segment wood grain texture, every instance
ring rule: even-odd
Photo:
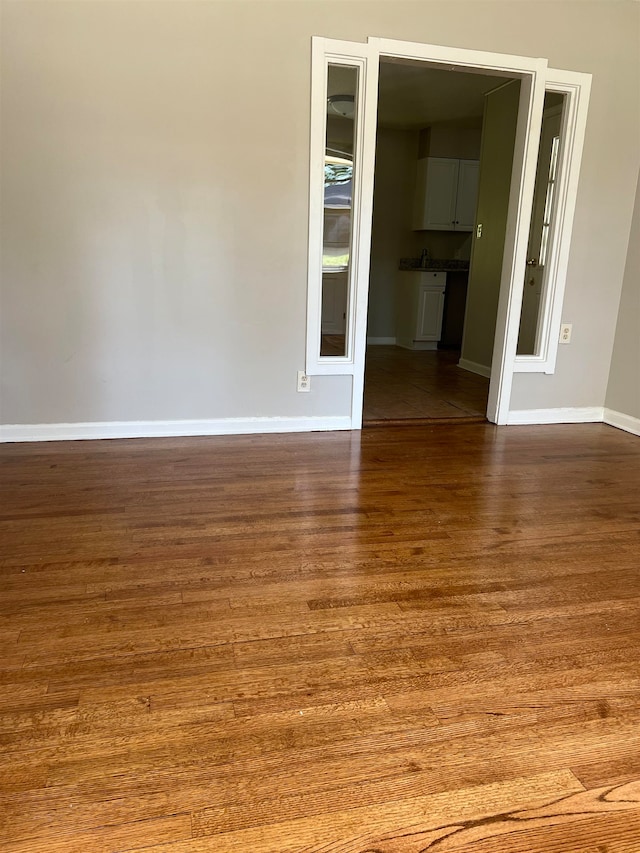
[[[383,428],[357,433],[5,445],[0,449],[1,503],[0,696],[0,852],[126,853],[136,850],[176,853],[640,853],[640,441],[605,425],[507,428],[469,424],[456,426]]]

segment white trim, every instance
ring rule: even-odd
[[[0,425],[0,443],[108,439],[266,434],[298,432],[351,430],[351,419],[346,416],[326,417],[265,417],[200,420],[144,421]],[[508,423],[512,425],[523,425],[602,422],[640,437],[640,419],[603,407],[515,410],[510,412]],[[486,371],[487,367],[476,365]]]
[[[384,337],[368,336],[366,341],[368,345],[396,345],[396,337]]]
[[[486,378],[491,378],[491,367],[462,358],[460,358],[457,366],[462,369],[482,376]]]
[[[346,416],[326,417],[265,417],[200,420],[143,421],[0,425],[0,443],[137,438],[209,436],[351,430],[351,419]],[[598,407],[515,410],[510,412],[508,423],[512,425],[522,425],[602,422],[640,437],[640,419],[611,409]],[[487,367],[476,365],[486,371]]]
[[[508,415],[508,425],[516,425],[555,424],[570,423],[602,422],[604,409],[600,407],[567,407],[565,408],[553,408],[510,411]]]
[[[380,55],[430,62],[435,65],[440,64],[447,70],[454,66],[458,69],[463,68],[483,70],[489,68],[496,76],[511,77],[530,73],[541,63],[545,68],[548,60],[509,54],[460,48],[447,45],[427,44],[383,38],[369,37],[368,44],[376,45]]]
[[[640,437],[640,419],[624,413],[614,410],[605,407],[603,417],[604,423]]]
[[[447,68],[455,67],[481,70],[505,77],[518,77],[522,81],[513,162],[511,186],[504,250],[499,302],[498,306],[487,411],[487,419],[498,424],[507,423],[524,283],[529,227],[531,217],[548,61],[544,59],[434,45],[370,38],[369,43],[377,45],[379,54],[429,62]]]
[[[364,361],[373,198],[373,179],[376,133],[378,59],[370,45],[312,36],[312,69],[311,92],[308,265],[306,367],[307,375],[330,375],[353,374],[359,361]],[[324,167],[326,136],[327,72],[329,64],[350,66],[358,69],[353,164],[350,261],[349,265],[344,356],[320,356],[322,304],[322,264],[324,208]],[[357,429],[361,422],[362,400],[358,419],[358,403],[353,399],[352,422]],[[368,285],[363,295],[363,281]]]
[[[406,338],[400,337],[397,342],[397,346],[404,349],[412,351],[434,351],[438,349],[438,341],[422,341],[410,338]]]
[[[349,373],[353,374],[352,395],[352,429],[361,428],[365,362],[370,236],[374,178],[378,63],[381,55],[419,60],[437,66],[465,68],[491,72],[503,77],[520,77],[522,82],[501,290],[505,290],[499,310],[487,418],[498,423],[506,423],[512,379],[525,268],[525,263],[543,105],[547,60],[434,45],[397,41],[370,37],[367,45],[314,38],[312,50],[312,146],[310,186],[311,198],[309,244],[309,288],[307,322],[307,373]],[[366,72],[366,86],[360,86],[361,108],[356,149],[362,151],[359,162],[360,188],[354,187],[354,231],[352,260],[355,283],[350,288],[348,340],[353,340],[353,350],[348,346],[345,358],[322,358],[318,355],[321,306],[320,254],[321,250],[321,160],[324,155],[326,76],[327,61],[357,64]]]
[[[565,94],[565,101],[562,113],[561,145],[555,208],[551,229],[550,249],[536,341],[536,355],[515,355],[513,372],[542,372],[553,375],[555,370],[572,232],[591,85],[591,75],[548,68],[545,90]]]
[[[354,215],[353,267],[354,277],[351,293],[353,309],[351,313],[353,336],[353,371],[351,421],[352,429],[360,429],[362,424],[364,397],[364,379],[366,355],[366,338],[368,311],[371,240],[373,216],[373,202],[377,124],[379,54],[374,46],[367,44],[366,79],[361,87],[362,107],[362,137],[358,167],[359,187]]]
[[[516,353],[525,275],[528,238],[533,202],[544,98],[546,61],[542,61],[531,75],[521,78],[520,99],[515,140],[510,191],[492,361],[492,375],[489,388],[487,419],[498,424],[508,423],[510,398],[513,380],[513,366]]]
[[[312,42],[312,75],[308,296],[306,373],[311,374],[352,374],[351,429],[359,429],[362,424],[371,225],[375,155],[378,65],[381,55],[426,62],[435,67],[477,70],[505,78],[520,78],[521,88],[507,223],[487,411],[487,419],[501,425],[510,422],[509,403],[515,371],[546,371],[555,359],[557,335],[552,333],[560,319],[580,161],[591,75],[549,69],[544,59],[369,37],[367,44],[313,37]],[[328,62],[358,66],[361,72],[358,93],[353,206],[352,251],[347,316],[347,354],[343,357],[320,357],[322,223],[323,219],[322,170],[326,132],[326,70]],[[563,223],[559,227],[562,239],[558,241],[556,286],[548,303],[548,362],[542,363],[540,356],[515,362],[525,276],[527,251],[545,92],[547,88],[567,94],[572,108],[565,110],[567,185]]]
[[[362,426],[364,399],[364,369],[361,371],[352,372],[351,414],[351,430],[360,430]]]
[[[0,442],[59,441],[89,439],[143,438],[184,436],[203,436],[347,430],[351,430],[351,419],[346,416],[326,417],[259,417],[200,420],[100,422],[77,423],[0,425]]]

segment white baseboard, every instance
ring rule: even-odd
[[[396,345],[396,337],[385,337],[367,336],[367,345]]]
[[[462,358],[460,358],[458,364],[460,368],[487,378],[491,378],[491,367],[484,365]]]
[[[604,410],[603,420],[607,424],[635,435],[640,436],[640,419],[605,407]]]
[[[66,441],[75,440],[193,436],[202,436],[345,430],[352,429],[351,418],[346,416],[328,417],[271,417],[231,418],[203,420],[140,421],[45,424],[25,425],[0,425],[0,442]]]
[[[569,407],[565,408],[554,408],[509,411],[507,424],[512,425],[557,424],[572,423],[602,422],[604,409],[600,407]]]
[[[232,418],[205,420],[145,421],[34,424],[0,425],[0,443],[105,439],[204,436],[346,430],[352,429],[351,419],[346,416],[327,417],[278,417]],[[640,419],[604,407],[584,407],[519,410],[511,411],[508,416],[508,425],[524,425],[602,422],[640,437]]]
[[[435,351],[438,347],[438,341],[416,341],[402,338],[397,340],[397,346],[413,351]]]

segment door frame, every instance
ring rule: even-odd
[[[487,412],[487,418],[498,425],[507,423],[516,356],[517,341],[526,265],[526,258],[545,91],[547,87],[548,63],[545,59],[370,37],[366,44],[312,37],[312,95],[310,163],[309,268],[306,370],[308,374],[352,375],[351,412],[351,429],[360,429],[362,425],[370,255],[378,97],[377,88],[379,62],[382,57],[427,64],[434,67],[520,79],[521,85],[512,174]],[[326,116],[326,69],[329,62],[357,64],[360,69],[355,153],[357,178],[354,184],[353,207],[352,255],[348,300],[347,345],[344,357],[319,357],[322,284],[322,243],[324,136]]]
[[[563,102],[543,110],[543,115],[539,151],[539,156],[531,218],[528,253],[528,265],[535,254],[535,267],[527,267],[523,295],[518,344],[523,330],[524,312],[527,295],[531,293],[528,286],[533,280],[534,290],[538,289],[538,302],[534,317],[533,312],[528,315],[527,320],[533,326],[527,331],[532,332],[533,344],[529,350],[523,350],[534,359],[541,348],[540,344],[543,332],[543,323],[545,296],[545,281],[548,281],[550,268],[548,262],[541,265],[539,256],[541,251],[544,215],[547,203],[549,171],[551,160],[554,135],[561,141],[562,137],[562,122],[564,107]],[[557,207],[557,196],[554,192],[549,229],[549,236],[546,256],[551,259],[553,224]],[[554,189],[558,183],[561,161],[560,152],[561,146],[559,143],[555,168]],[[548,122],[555,120],[556,133],[552,135]],[[540,171],[542,164],[539,159],[544,156],[544,171]],[[516,361],[523,356],[516,355]]]
[[[542,297],[544,301],[539,314],[536,353],[532,355],[515,355],[513,371],[517,373],[532,372],[551,374],[555,372],[572,233],[590,95],[592,74],[548,68],[545,90],[564,95],[555,210],[551,229],[545,287]]]

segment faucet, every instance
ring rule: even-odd
[[[425,247],[421,252],[420,261],[420,267],[426,268],[428,260],[430,260],[431,255],[429,249]]]

